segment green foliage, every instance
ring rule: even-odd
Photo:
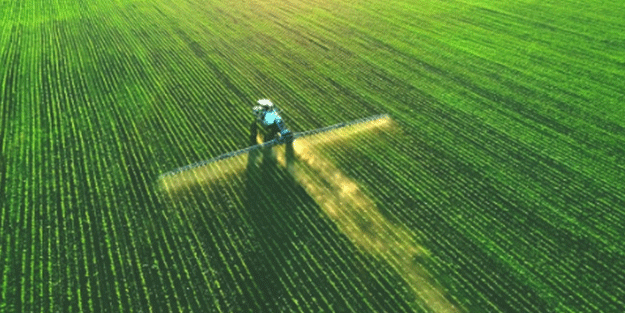
[[[206,311],[217,312],[264,311],[408,312],[432,310],[414,290],[403,268],[422,268],[442,295],[462,312],[623,312],[625,284],[625,126],[622,94],[625,89],[625,5],[598,1],[300,1],[130,1],[50,1],[0,1],[0,312]],[[404,230],[430,253],[405,262],[395,255],[364,250],[287,171],[268,155],[256,155],[242,173],[208,184],[192,186],[176,197],[165,196],[155,187],[158,174],[249,145],[250,107],[260,97],[276,102],[291,130],[302,131],[379,113],[390,113],[399,131],[361,136],[319,150],[319,154],[357,184],[395,230]],[[374,230],[365,219],[357,227]]]

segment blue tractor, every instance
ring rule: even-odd
[[[263,142],[268,142],[277,139],[277,142],[282,143],[291,143],[293,140],[293,134],[286,126],[274,104],[269,99],[262,99],[257,101],[256,106],[253,107],[253,112],[256,118],[251,127],[251,145],[256,143],[257,130],[257,125],[261,125],[264,130]]]

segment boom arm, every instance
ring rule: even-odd
[[[177,174],[181,172],[208,165],[208,164],[212,163],[256,150],[285,143],[285,142],[278,139],[273,139],[273,140],[260,144],[255,145],[239,150],[223,154],[219,156],[182,167],[173,170],[160,175],[158,179]],[[307,131],[294,133],[292,135],[292,139],[294,140],[300,137],[308,136],[325,132],[332,130],[363,123],[386,119],[389,118],[388,114],[380,114],[348,122],[340,123],[325,127]]]

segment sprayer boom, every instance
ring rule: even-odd
[[[186,171],[211,164],[218,161],[230,158],[246,153],[276,145],[284,144],[285,142],[278,139],[273,139],[273,140],[228,153],[209,159],[178,168],[160,175],[159,178],[163,178],[167,176],[174,175]],[[381,114],[346,122],[340,123],[325,127],[302,132],[297,132],[292,135],[292,141],[305,136],[309,136],[322,133],[341,128],[357,124],[369,122],[381,119],[387,119],[389,114]]]

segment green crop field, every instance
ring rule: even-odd
[[[0,1],[0,312],[625,312],[625,1],[368,0],[354,1],[80,0]],[[363,124],[294,141],[294,163],[285,162],[283,145],[163,178],[158,175],[250,145],[251,106],[260,98],[269,98],[278,106],[289,129],[298,132],[383,113],[391,117],[376,124]]]

